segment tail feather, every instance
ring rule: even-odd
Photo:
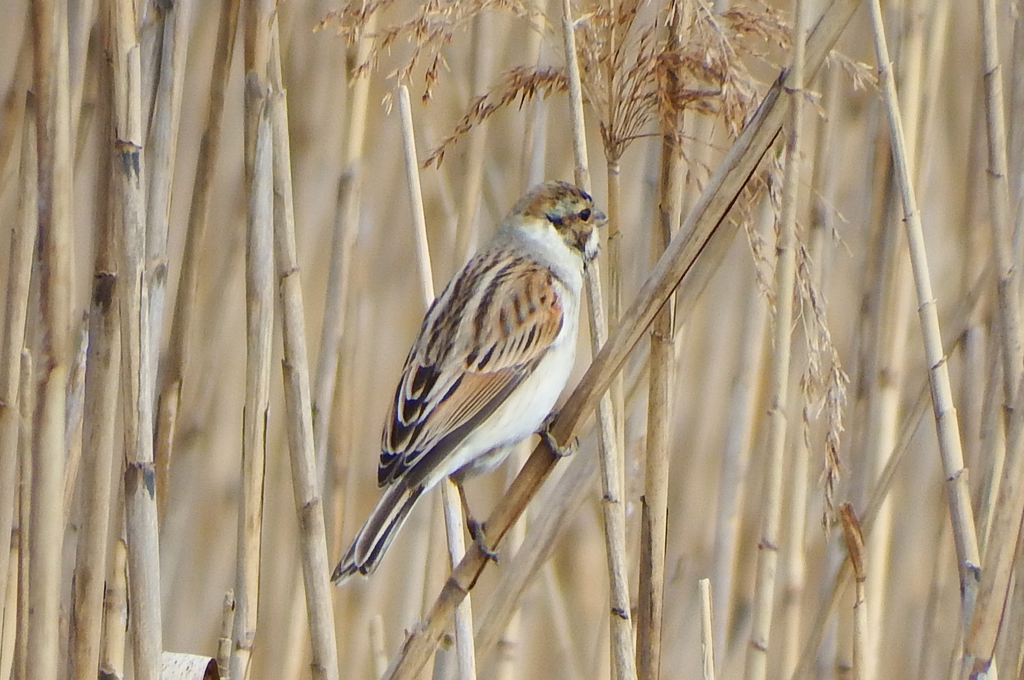
[[[361,529],[333,572],[331,579],[336,585],[340,585],[356,572],[369,576],[377,567],[382,557],[406,519],[413,506],[423,492],[425,487],[418,485],[409,487],[400,480],[387,489],[378,501]]]

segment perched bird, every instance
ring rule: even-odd
[[[386,489],[331,576],[337,585],[355,573],[372,574],[418,498],[447,476],[463,477],[495,468],[505,458],[511,447],[541,429],[574,368],[584,264],[596,257],[599,247],[598,228],[607,222],[587,193],[566,182],[550,182],[536,187],[520,199],[499,226],[494,238],[455,275],[428,311],[406,361],[382,435],[377,485]]]

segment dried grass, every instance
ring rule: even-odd
[[[194,3],[184,26],[189,62],[167,67],[183,93],[178,132],[167,126],[176,156],[152,198],[111,150],[139,156],[138,177],[154,172],[145,122],[166,15],[147,4],[135,90],[108,99],[131,104],[109,114],[102,102],[110,69],[99,24],[111,18],[111,2],[67,14],[69,45],[45,49],[40,73],[32,69],[33,25],[26,0],[16,0],[0,32],[0,221],[33,229],[74,217],[74,232],[45,230],[29,285],[25,234],[0,233],[0,277],[7,292],[0,376],[0,596],[0,671],[61,677],[64,648],[78,678],[96,678],[96,665],[120,678],[135,647],[135,678],[153,673],[156,647],[235,660],[252,677],[310,677],[311,649],[302,578],[316,586],[322,496],[330,562],[373,502],[379,426],[422,313],[397,116],[388,109],[397,83],[412,88],[427,244],[441,269],[459,259],[461,246],[485,238],[522,191],[523,176],[570,179],[577,162],[571,142],[560,7],[523,0],[353,0],[330,10],[304,0],[262,5],[278,21],[288,136],[277,162],[291,167],[295,244],[273,270],[262,260],[261,316],[251,321],[254,374],[246,419],[245,225],[247,204],[270,209],[267,195],[248,197],[243,157],[255,154],[259,105],[244,124],[244,70],[265,74],[270,24],[251,24],[247,63],[231,65],[233,12],[210,4]],[[1007,145],[997,119],[986,120],[982,59],[1015,85],[1004,104],[989,77],[989,110],[1007,109],[1008,139],[1021,139],[1022,66],[983,29],[979,5],[921,2],[922,27],[890,5],[882,17],[895,51],[896,88],[908,88],[911,169],[934,292],[930,301],[943,336],[930,335],[927,362],[912,315],[898,331],[900,239],[880,248],[886,230],[903,229],[889,172],[889,140],[866,22],[854,23],[826,63],[829,77],[771,97],[802,97],[808,120],[829,130],[805,135],[795,214],[792,366],[777,377],[791,388],[777,415],[788,419],[785,456],[807,456],[784,473],[806,475],[806,497],[784,476],[778,567],[787,589],[765,658],[767,677],[807,677],[819,658],[829,665],[855,658],[864,677],[935,677],[962,648],[963,606],[955,552],[965,541],[960,518],[953,541],[935,430],[927,425],[929,371],[948,373],[944,440],[960,439],[970,470],[953,470],[959,503],[970,493],[983,551],[978,631],[968,635],[979,668],[992,659],[1007,678],[1019,676],[1024,620],[1020,594],[1002,592],[1013,565],[1019,514],[1020,371],[1002,348],[1014,348],[1011,269],[1019,271],[1021,154]],[[657,308],[633,305],[647,281],[670,270],[651,262],[664,237],[655,188],[663,142],[677,142],[687,169],[679,211],[709,209],[700,192],[722,180],[713,177],[793,49],[788,5],[742,2],[718,12],[704,2],[657,3],[624,0],[572,6],[595,197],[617,220],[604,256],[612,347],[593,354],[582,337],[576,376],[598,357],[556,434],[580,433],[579,459],[554,466],[532,458],[527,473],[558,478],[530,490],[521,551],[457,583],[474,589],[478,676],[611,677],[607,563],[594,429],[586,419],[601,386],[612,385],[612,443],[621,449],[627,598],[655,612],[639,588],[648,431],[664,441],[666,499],[663,596],[645,580],[644,595],[662,600],[662,631],[638,636],[642,669],[661,668],[661,675],[739,677],[746,656],[766,454],[768,370],[780,347],[764,334],[764,319],[783,302],[773,285],[783,157],[778,139],[714,209],[728,212],[719,233],[746,232],[745,244],[719,240],[685,250],[694,257],[656,338],[668,347],[628,352]],[[329,591],[339,664],[316,675],[378,678],[445,585],[439,514],[423,502],[374,578]],[[146,355],[139,313],[122,320],[128,369],[115,369],[117,315],[103,313],[110,280],[141,303],[162,264],[103,250],[114,221],[100,202],[124,195],[129,216],[167,215],[167,243],[142,244],[166,264],[165,313],[150,332],[163,364]],[[868,616],[843,606],[833,645],[820,645],[850,570],[832,508],[851,502],[861,528]],[[150,470],[147,390],[162,385],[157,437],[160,544],[155,568],[154,504],[143,483],[128,489],[108,461],[129,460],[143,481]],[[78,441],[57,444],[77,428],[73,330],[93,303],[96,333],[86,357],[80,472],[74,470]],[[277,282],[288,297],[289,370],[301,399],[284,398],[281,342],[268,333]],[[471,506],[511,515],[501,473],[468,483]],[[300,485],[290,480],[288,417],[301,434]],[[314,370],[312,407],[303,388],[302,327]],[[42,31],[62,21],[57,5],[34,3]],[[52,183],[56,153],[65,154],[75,186]],[[882,403],[891,404],[885,443],[870,432]],[[331,657],[330,631],[317,630],[318,664]],[[487,127],[476,177],[471,137]],[[664,389],[649,403],[648,377],[661,371]],[[29,124],[52,125],[64,105],[59,139]],[[127,370],[126,411],[112,403]],[[45,84],[69,78],[66,101]],[[482,76],[470,63],[482,53],[492,61]],[[501,633],[515,610],[519,629],[507,639]],[[831,11],[852,11],[858,0],[835,0]],[[133,128],[114,137],[112,114]],[[985,555],[999,557],[999,573],[986,572]],[[322,605],[313,624],[331,627]],[[245,547],[236,546],[243,506]],[[124,534],[126,502],[136,520]],[[668,39],[675,20],[683,39]]]

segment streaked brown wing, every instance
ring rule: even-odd
[[[534,368],[556,338],[563,324],[563,309],[559,297],[560,283],[549,270],[526,258],[512,258],[494,252],[482,254],[470,262],[448,286],[429,311],[403,371],[383,434],[378,480],[382,487],[405,475],[418,484],[480,423],[484,421]]]

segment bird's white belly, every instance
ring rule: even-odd
[[[445,477],[469,465],[472,473],[484,472],[500,464],[513,446],[539,430],[545,418],[549,415],[566,384],[574,364],[578,320],[576,310],[572,310],[571,327],[565,327],[559,337],[534,370],[507,398],[488,419],[475,428],[462,444],[436,473],[424,481],[428,489]]]

